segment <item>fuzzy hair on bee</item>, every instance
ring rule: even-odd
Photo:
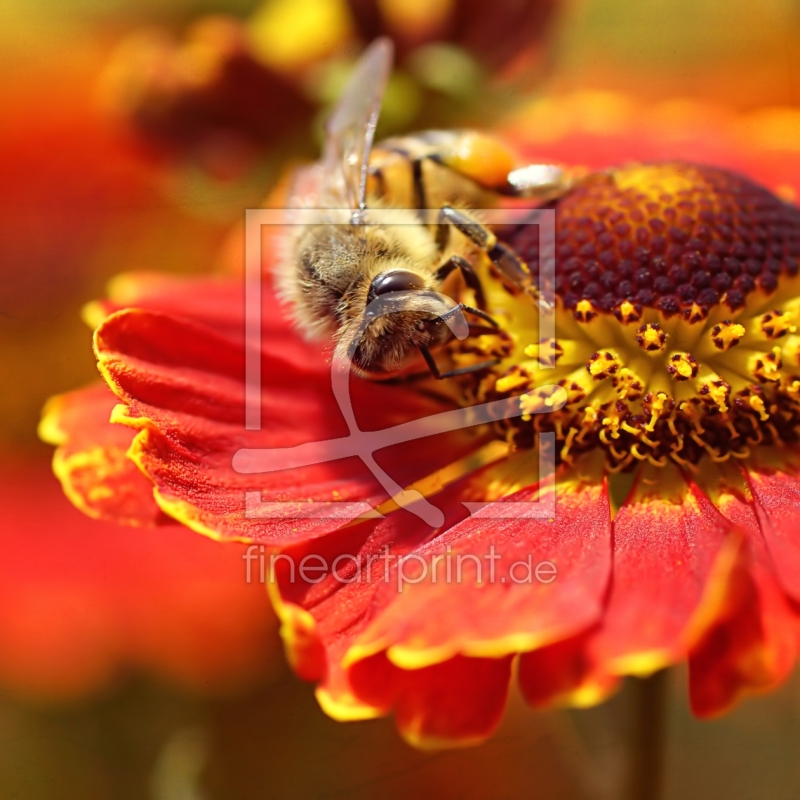
[[[436,276],[439,255],[436,243],[428,228],[421,224],[413,212],[393,209],[393,220],[402,220],[399,224],[383,225],[378,223],[361,225],[320,223],[302,227],[290,245],[291,256],[278,273],[280,297],[289,304],[298,327],[313,339],[338,338],[351,324],[358,324],[371,299],[370,290],[375,279],[382,275],[403,271],[415,273],[419,281],[411,288],[426,291],[439,291],[439,282]],[[401,313],[382,316],[372,321],[357,350],[353,365],[358,372],[369,372],[369,366],[379,364],[383,372],[396,372],[420,345],[432,345],[436,336],[422,324],[430,319],[430,310],[414,310],[413,297],[408,297],[406,310]]]
[[[490,207],[502,191],[516,189],[508,180],[514,162],[506,148],[496,140],[478,132],[433,131],[387,140],[371,149],[375,128],[392,61],[391,43],[383,38],[369,46],[329,120],[322,160],[297,172],[289,203],[289,222],[276,274],[279,296],[289,307],[296,324],[307,337],[338,342],[357,329],[361,336],[351,361],[354,372],[378,380],[405,373],[417,363],[440,379],[456,373],[440,373],[431,354],[453,338],[445,321],[455,309],[481,319],[483,333],[498,325],[483,309],[483,293],[475,266],[483,258],[512,283],[532,283],[526,266],[482,224],[473,208]],[[362,327],[368,307],[377,297],[402,292],[402,305],[390,313],[377,315]],[[474,298],[477,309],[441,294],[446,285],[460,297],[467,288]],[[468,368],[473,372],[490,364],[477,364]]]

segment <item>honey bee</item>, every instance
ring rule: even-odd
[[[545,304],[524,262],[469,210],[494,207],[503,194],[550,200],[568,190],[571,178],[556,166],[541,165],[514,170],[514,156],[499,140],[475,131],[431,131],[385,140],[372,147],[378,115],[392,63],[392,45],[388,39],[378,39],[364,53],[328,122],[322,160],[298,172],[289,202],[290,208],[319,209],[313,221],[289,226],[277,275],[280,294],[291,306],[295,321],[308,337],[341,340],[344,334],[364,322],[367,309],[377,298],[403,291],[403,306],[396,313],[378,315],[367,324],[351,358],[351,368],[361,376],[378,381],[426,368],[437,380],[483,369],[496,362],[485,362],[441,372],[432,354],[453,339],[446,320],[459,311],[470,316],[469,335],[498,332],[498,323],[487,313],[484,293],[475,266],[483,258],[511,291],[529,293],[536,302]],[[453,300],[446,302],[441,291],[459,276],[474,298],[474,306]]]

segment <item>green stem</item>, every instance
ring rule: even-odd
[[[663,783],[665,739],[665,717],[668,680],[667,671],[663,670],[643,679],[634,679],[632,687],[633,703],[633,722],[630,735],[630,766],[626,800],[661,800]]]

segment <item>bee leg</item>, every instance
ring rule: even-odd
[[[461,211],[445,206],[440,210],[439,219],[440,228],[447,223],[451,224],[476,245],[484,251],[500,274],[513,286],[520,288],[531,285],[531,277],[527,266],[516,254],[513,250],[498,240],[493,232]],[[538,301],[543,310],[552,310],[551,304],[539,294]]]
[[[428,347],[420,344],[419,349],[433,377],[440,380],[476,372],[496,365],[500,362],[497,359],[460,368],[443,373],[439,371],[438,367]]]
[[[439,229],[437,233],[437,242],[446,244],[449,237],[449,224],[455,227],[481,249],[487,251],[496,244],[496,237],[488,228],[472,218],[465,212],[455,209],[450,206],[444,206],[440,209],[437,222]]]
[[[473,291],[476,303],[479,309],[486,309],[485,297],[479,277],[470,263],[465,259],[456,255],[452,255],[448,261],[439,268],[436,274],[438,279],[441,281],[445,280],[454,270],[459,269],[468,288]]]
[[[506,336],[505,332],[500,328],[497,322],[484,311],[459,303],[436,319],[435,322],[439,323],[458,313],[468,313],[488,322],[489,326],[469,324],[469,336],[477,336],[491,334]],[[432,375],[439,380],[480,371],[495,366],[500,363],[500,359],[494,359],[441,373],[429,348],[425,345],[418,345],[419,349]]]

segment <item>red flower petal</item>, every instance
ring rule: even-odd
[[[506,703],[511,673],[512,656],[497,658],[470,658],[458,656],[444,662],[419,669],[405,670],[394,665],[381,653],[357,663],[350,669],[350,679],[359,697],[378,709],[394,708],[397,727],[406,740],[417,747],[461,746],[482,741],[492,734],[501,720]]]
[[[338,719],[369,718],[396,710],[398,726],[413,743],[478,739],[487,736],[498,722],[506,695],[508,661],[521,647],[549,641],[596,622],[600,613],[610,564],[610,517],[605,485],[592,486],[565,479],[558,482],[557,526],[543,520],[489,520],[478,515],[455,525],[467,479],[446,489],[435,499],[451,518],[443,533],[426,545],[431,530],[402,510],[379,522],[366,522],[320,539],[286,548],[275,562],[277,605],[292,663],[304,678],[322,681],[316,693],[326,712]],[[399,559],[410,556],[408,563],[428,562],[451,547],[454,553],[483,554],[493,542],[501,558],[496,563],[495,582],[476,583],[474,573],[464,570],[461,582],[406,584],[398,591]],[[525,561],[530,552],[534,566],[546,557],[563,566],[552,583],[509,581],[511,563]],[[298,569],[304,562],[312,567],[311,580],[305,580]],[[530,499],[536,491],[530,488],[511,497],[515,500]],[[343,559],[335,566],[348,583],[329,574],[336,557]],[[604,675],[604,691],[612,689],[614,679]],[[319,583],[314,583],[314,567],[321,566]],[[490,523],[486,538],[477,535]],[[506,658],[482,658],[491,653]],[[481,690],[478,680],[490,682]]]
[[[119,401],[102,382],[90,387],[54,397],[48,402],[40,427],[40,435],[47,443],[58,445],[54,457],[53,468],[66,494],[75,505],[91,517],[114,520],[125,524],[142,525],[164,524],[171,521],[160,510],[154,501],[152,484],[126,455],[135,434],[130,429],[109,423],[111,412]]]
[[[457,654],[493,657],[532,649],[573,634],[599,620],[610,568],[610,511],[605,483],[590,485],[564,475],[556,482],[557,498],[555,519],[494,519],[495,508],[488,506],[414,551],[394,569],[409,579],[403,585],[394,581],[379,588],[378,605],[387,607],[358,638],[346,659],[350,663],[385,649],[392,663],[412,669],[440,662]],[[536,486],[507,497],[505,501],[528,502],[539,496]]]
[[[693,711],[700,716],[710,716],[727,711],[745,691],[764,691],[775,687],[788,676],[795,662],[797,620],[769,570],[755,559],[743,538],[733,535],[715,572],[723,573],[711,578],[712,585],[718,581],[722,584],[721,595],[707,612],[713,615],[713,620],[692,647],[689,660],[690,672],[690,696]]]
[[[697,622],[699,633],[690,653],[690,695],[693,709],[698,715],[707,716],[724,712],[745,692],[767,690],[782,682],[792,669],[796,655],[798,620],[776,577],[775,565],[768,551],[746,480],[738,471],[726,470],[721,479],[708,472],[703,487],[720,511],[736,525],[737,531],[727,539],[711,577]]]
[[[372,618],[383,613],[382,603],[393,601],[396,594],[381,592],[388,585],[395,586],[396,574],[393,568],[399,558],[415,550],[432,535],[431,528],[414,515],[402,509],[381,520],[372,520],[342,529],[324,537],[284,548],[273,560],[275,581],[274,602],[282,623],[282,633],[292,664],[304,678],[321,682],[316,695],[328,714],[338,719],[364,719],[387,713],[388,707],[375,707],[367,699],[357,696],[351,683],[350,672],[343,664],[344,656]],[[464,517],[466,510],[457,501],[459,488],[454,486],[444,490],[435,500],[446,516],[446,526]]]
[[[240,474],[233,469],[233,456],[242,448],[275,448],[320,441],[320,460],[329,453],[327,441],[348,434],[331,389],[330,366],[319,351],[280,328],[280,339],[264,331],[262,429],[248,432],[244,427],[244,349],[241,338],[178,316],[131,309],[111,315],[96,332],[96,347],[102,372],[129,409],[118,420],[142,429],[131,455],[156,485],[156,501],[167,513],[199,531],[216,536],[283,543],[328,532],[363,514],[364,508],[345,509],[336,519],[307,518],[308,501],[383,501],[388,496],[362,461],[352,456],[307,467],[254,475]],[[415,391],[353,380],[354,413],[361,429],[377,430],[444,410],[442,404]],[[482,444],[481,435],[468,430],[441,435],[424,462],[413,457],[417,443],[412,441],[381,451],[377,462],[391,464],[392,478],[403,487]],[[246,491],[261,491],[262,502],[284,502],[280,519],[267,519],[245,514]],[[231,280],[226,292],[241,296],[237,280]]]
[[[595,656],[612,672],[623,674],[646,674],[681,659],[685,654],[687,628],[699,604],[724,534],[732,526],[693,483],[687,483],[676,470],[664,466],[652,483],[642,475],[614,520],[614,560],[612,586],[602,625],[592,643]]]
[[[748,482],[754,497],[756,513],[779,580],[784,589],[796,601],[800,601],[800,482],[794,469],[786,465],[792,471],[780,471],[767,468],[753,468],[748,470]]]
[[[594,705],[605,699],[618,686],[619,678],[604,671],[587,647],[591,633],[585,632],[530,652],[521,654],[518,675],[520,687],[527,702],[534,707],[557,705],[568,705],[582,707]]]

